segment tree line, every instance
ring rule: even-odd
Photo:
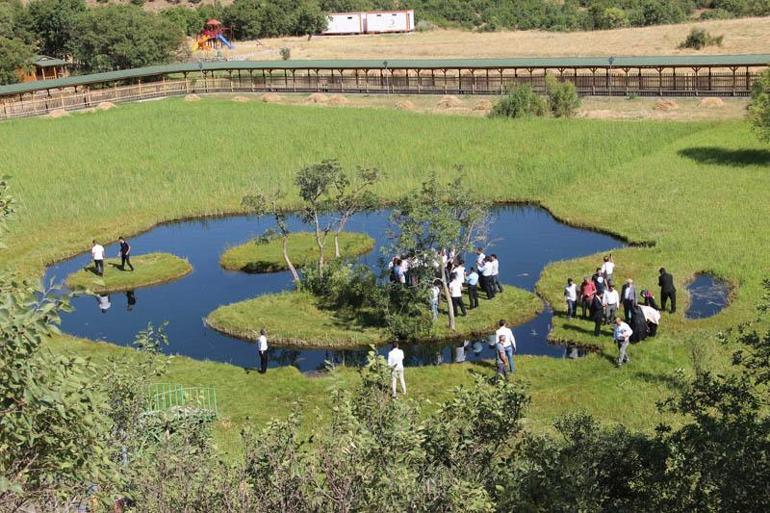
[[[141,10],[142,0],[134,0],[128,5],[106,5],[88,9],[84,0],[33,0],[26,4],[18,0],[0,0],[0,85],[19,80],[17,70],[29,65],[36,53],[72,60],[76,72],[87,73],[137,67],[188,59],[190,50],[183,37],[196,34],[208,18],[215,18],[232,28],[236,39],[248,39],[294,35],[310,35],[322,31],[326,25],[328,12],[382,9],[415,9],[419,30],[437,26],[489,31],[505,29],[527,30],[532,29],[561,31],[605,29],[684,22],[698,10],[702,19],[769,15],[770,0],[518,0],[449,0],[438,2],[431,0],[305,0],[298,2],[287,0],[236,0],[230,5],[177,6],[154,13]]]

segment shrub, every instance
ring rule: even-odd
[[[574,116],[581,103],[575,87],[573,83],[569,81],[561,82],[551,75],[546,76],[546,88],[549,106],[552,114],[556,117],[570,117]]]
[[[436,30],[437,26],[433,22],[426,20],[420,20],[415,24],[415,29],[419,32],[426,32]]]
[[[282,47],[279,51],[282,60],[286,61],[290,59],[291,55],[291,49],[287,47]]]
[[[537,94],[531,87],[527,85],[515,87],[505,96],[496,103],[490,113],[490,117],[502,117],[517,118],[537,116],[544,116],[547,109],[547,103],[545,99]]]
[[[714,45],[721,46],[723,41],[723,35],[715,36],[712,35],[702,28],[693,27],[687,37],[679,46],[681,48],[689,48],[699,50],[707,46]]]
[[[757,132],[760,139],[766,142],[770,142],[770,71],[765,71],[757,81],[753,84],[752,93],[752,100],[748,112],[749,120]]]

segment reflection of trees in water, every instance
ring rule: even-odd
[[[299,358],[302,354],[302,350],[290,349],[274,349],[269,351],[269,360],[283,366],[288,365],[297,366]]]

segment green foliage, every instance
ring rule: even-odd
[[[291,55],[291,49],[287,47],[282,47],[279,51],[281,58],[285,61],[290,59]]]
[[[180,6],[176,6],[170,8],[161,10],[159,15],[165,18],[175,25],[182,29],[187,36],[194,36],[200,31],[204,22],[203,9],[191,9]]]
[[[328,23],[327,13],[323,12],[317,2],[305,1],[298,6],[295,14],[294,29],[294,35],[306,35],[311,36],[322,32],[327,29]]]
[[[19,72],[30,68],[33,57],[33,52],[29,45],[19,40],[9,39],[0,36],[0,85],[15,83],[19,81]]]
[[[138,7],[131,5],[109,5],[107,6],[88,10],[79,20],[72,43],[72,52],[76,60],[80,62],[83,70],[89,72],[96,72],[139,67],[170,62],[183,41],[184,34],[182,30],[164,17],[144,11]]]
[[[723,41],[724,35],[714,36],[709,33],[703,28],[693,27],[687,37],[679,46],[681,48],[690,48],[700,50],[708,46],[714,45],[721,46]]]
[[[40,53],[59,58],[67,58],[72,52],[71,44],[76,34],[76,30],[79,17],[86,11],[86,5],[84,0],[34,0],[27,6],[31,17],[33,29],[38,38],[40,47]]]
[[[575,115],[580,106],[581,102],[576,89],[573,83],[569,81],[560,81],[551,75],[546,76],[546,92],[548,100],[548,104],[552,114],[555,117],[571,117]]]
[[[521,85],[513,88],[503,97],[496,103],[490,113],[490,117],[498,117],[521,118],[546,115],[547,107],[547,103],[545,99],[539,95],[529,85]]]
[[[748,109],[748,117],[750,122],[756,131],[761,141],[770,142],[770,71],[766,70],[754,84],[752,91],[752,99]]]

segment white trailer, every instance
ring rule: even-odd
[[[363,13],[365,16],[364,33],[370,33],[407,32],[412,32],[415,26],[414,21],[414,10],[402,10],[400,11],[376,11]]]
[[[364,34],[365,18],[365,13],[357,12],[349,13],[332,13],[328,15],[328,22],[326,30],[321,33],[327,35],[360,34]]]

